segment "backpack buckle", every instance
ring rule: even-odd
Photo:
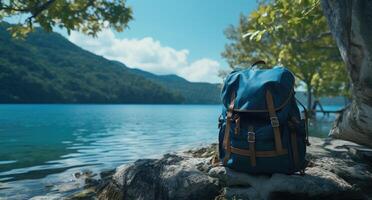
[[[270,119],[272,127],[279,127],[279,121],[277,117],[270,117]]]
[[[251,143],[255,143],[255,132],[249,131],[248,134],[248,142]]]

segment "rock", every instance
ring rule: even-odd
[[[101,179],[111,178],[112,176],[115,172],[115,170],[105,170],[104,172],[103,170],[100,174]]]
[[[217,144],[213,144],[207,147],[204,147],[196,149],[191,149],[193,150],[186,151],[186,153],[190,154],[194,157],[201,158],[208,158],[214,156],[216,151],[218,147]]]
[[[251,182],[250,179],[252,179],[252,176],[248,175],[248,174],[236,172],[227,168],[221,166],[219,167],[212,168],[209,172],[209,175],[212,177],[218,178],[224,186],[242,186],[249,187],[251,186]]]
[[[75,190],[81,187],[80,183],[76,182],[72,182],[71,180],[71,182],[67,182],[59,184],[53,186],[53,188],[51,188],[51,191],[56,191],[60,193],[70,192]]]
[[[359,147],[358,147],[353,146],[349,147],[349,150],[350,154],[355,156],[360,159],[364,160],[370,164],[372,164],[372,149],[361,148]]]
[[[295,175],[274,174],[270,176],[255,176],[237,172],[224,167],[217,167],[211,169],[209,174],[213,177],[219,178],[223,183],[231,189],[226,192],[227,198],[234,196],[237,198],[249,197],[249,199],[271,199],[271,197],[280,194],[290,194],[305,197],[326,197],[329,195],[337,195],[347,193],[354,193],[352,186],[348,183],[334,174],[325,170],[314,168],[310,168],[305,176]]]
[[[81,177],[82,173],[81,172],[77,172],[73,174],[76,179],[79,179]]]
[[[372,196],[372,192],[370,189],[372,186],[372,166],[367,159],[356,156],[349,150],[355,148],[367,150],[372,150],[368,148],[351,142],[341,140],[329,139],[322,140],[318,138],[311,138],[313,143],[308,150],[308,154],[313,163],[315,168],[320,168],[335,174],[347,182],[352,185],[355,190],[368,196]]]
[[[260,200],[275,199],[368,199],[372,194],[370,190],[372,183],[372,170],[369,160],[370,149],[347,141],[315,138],[311,138],[312,145],[308,148],[308,158],[311,162],[304,176],[279,174],[267,175],[251,175],[237,172],[222,166],[216,166],[213,161],[216,154],[216,145],[182,153],[164,155],[162,159],[149,159],[139,160],[132,164],[120,166],[112,177],[108,179],[98,193],[98,199],[208,199],[255,199]]]
[[[59,194],[48,194],[50,195],[40,196],[35,196],[29,199],[32,200],[57,200],[62,199],[61,195]],[[15,198],[18,199],[27,199],[25,198]]]
[[[77,172],[73,174],[76,179],[82,178],[83,179],[95,177],[97,174],[96,174],[89,170],[83,170],[85,171]]]
[[[72,200],[86,200],[95,199],[94,196],[96,195],[96,191],[94,187],[90,187],[90,188],[83,189],[83,190],[78,192],[74,194],[70,197],[69,198],[65,198],[65,199]]]
[[[99,195],[99,199],[183,199],[212,199],[219,194],[220,186],[219,188],[218,180],[209,176],[198,169],[198,166],[203,165],[207,162],[207,159],[197,158],[187,155],[174,155],[168,154],[159,160],[149,159],[139,160],[132,164],[120,167],[114,175],[112,180],[103,190]]]
[[[256,190],[254,188],[250,188],[232,187],[224,187],[220,196],[216,197],[217,200],[222,199],[259,199],[260,197]]]

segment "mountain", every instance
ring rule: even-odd
[[[185,98],[185,102],[190,103],[198,103],[202,104],[209,103],[216,103],[216,104],[220,103],[220,85],[218,84],[190,82],[178,76],[174,75],[155,75],[151,73],[142,70],[136,69],[131,69],[131,72],[145,77],[150,80],[167,88],[171,91],[180,94]]]
[[[32,33],[24,40],[16,40],[12,38],[6,29],[12,25],[5,23],[0,23],[0,103],[217,103],[214,99],[191,97],[198,91],[202,91],[202,85],[206,88],[217,87],[216,85],[205,83],[192,83],[174,75],[168,76],[174,78],[179,85],[178,89],[160,80],[168,80],[167,76],[159,76],[146,72],[132,69],[117,61],[111,61],[87,51],[75,45],[59,34],[55,33],[47,33],[39,29]]]

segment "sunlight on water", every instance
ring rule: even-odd
[[[46,193],[50,194],[71,191],[71,184],[75,189],[84,185],[74,178],[73,173],[89,170],[98,173],[103,170],[112,169],[124,163],[130,162],[140,158],[155,158],[165,153],[211,143],[217,141],[217,120],[220,110],[220,106],[214,105],[0,105],[0,198],[6,198],[23,199]],[[317,117],[322,120],[313,124],[310,129],[313,135],[323,137],[327,135],[334,116],[323,118],[321,115]],[[56,188],[56,184],[62,186]]]

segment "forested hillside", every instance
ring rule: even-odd
[[[153,78],[146,77],[138,73],[134,73],[133,70],[121,63],[115,61],[111,61],[84,50],[70,42],[62,36],[56,33],[46,33],[40,30],[30,34],[25,40],[18,40],[12,39],[10,35],[6,30],[10,25],[3,23],[0,28],[0,103],[216,103],[218,100],[218,95],[209,95],[214,98],[205,99],[196,97],[192,91],[202,91],[200,84],[195,84],[195,89],[192,89],[194,85],[184,79],[188,88],[181,87],[178,89],[173,89],[175,85],[168,85],[157,81]],[[205,83],[206,88],[217,87],[216,85]]]
[[[137,73],[135,74],[141,75],[169,89],[169,90],[180,94],[185,98],[185,102],[190,103],[220,103],[220,89],[221,91],[220,85],[207,83],[190,82],[178,76],[174,75],[155,75],[151,73],[137,69],[132,69],[132,72]]]

